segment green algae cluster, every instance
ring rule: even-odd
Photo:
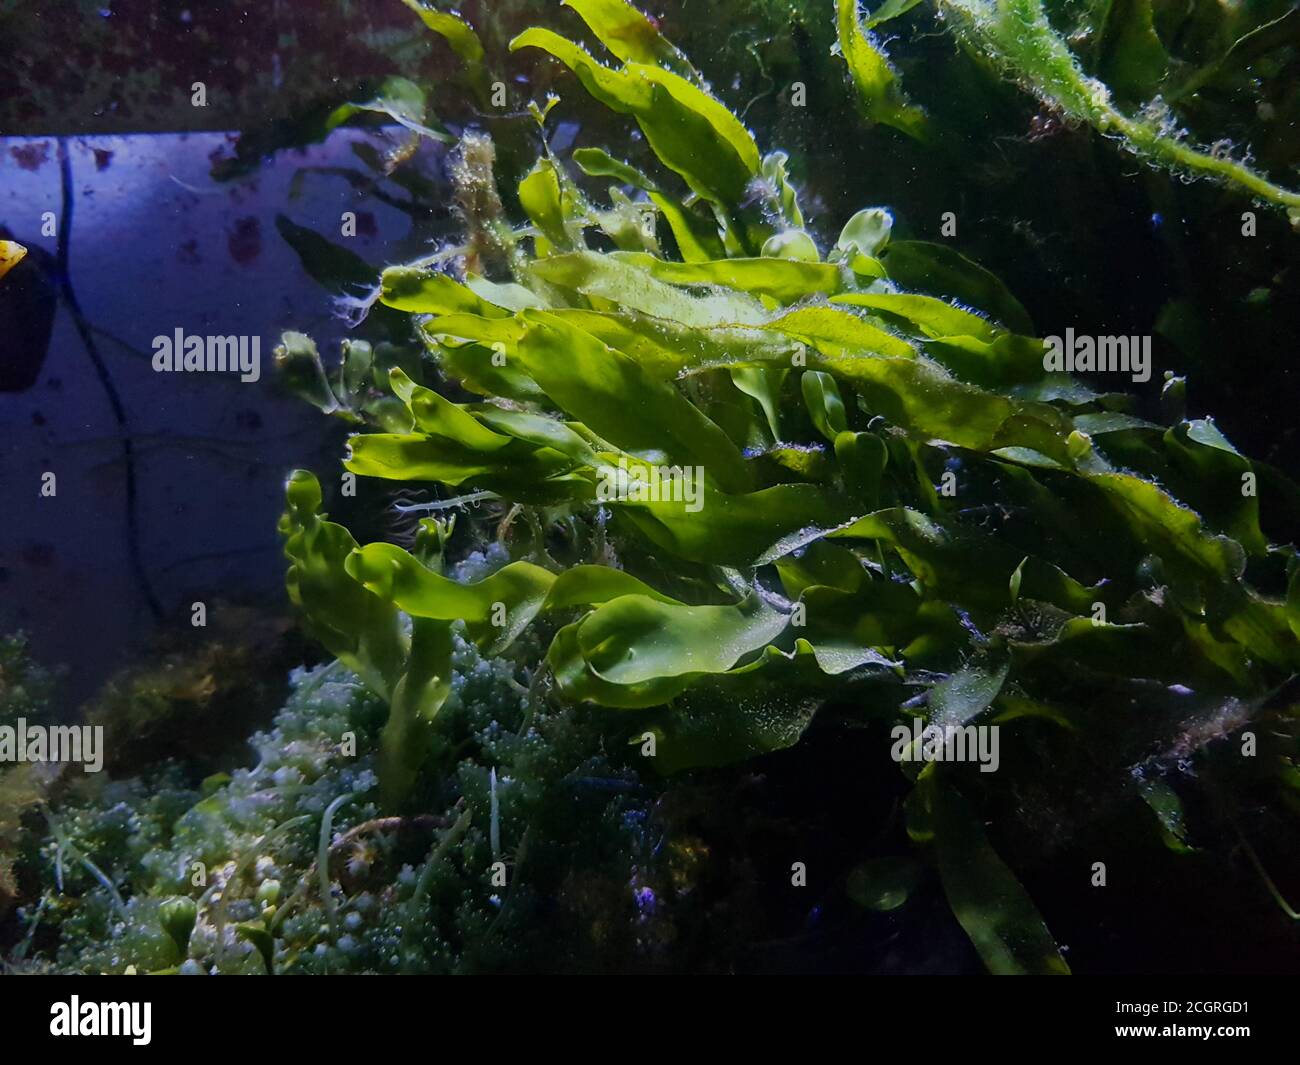
[[[833,245],[808,230],[784,153],[763,152],[684,56],[626,4],[572,2],[612,61],[546,28],[529,29],[510,44],[554,55],[596,101],[633,121],[657,159],[659,173],[628,165],[607,149],[578,148],[569,166],[544,145],[554,99],[535,111],[545,149],[516,192],[526,218],[506,226],[495,207],[485,236],[433,264],[386,269],[377,300],[410,315],[430,357],[416,377],[397,367],[371,381],[406,407],[351,438],[345,469],[354,476],[443,486],[431,513],[488,502],[529,513],[540,535],[495,575],[469,584],[446,577],[438,560],[387,542],[362,545],[319,515],[320,487],[308,473],[293,476],[286,515],[291,593],[322,640],[389,699],[380,782],[395,803],[419,776],[445,688],[448,635],[457,624],[487,653],[501,654],[538,623],[549,636],[545,671],[559,701],[603,707],[626,723],[629,743],[645,740],[662,774],[739,760],[796,743],[820,700],[853,698],[858,716],[891,718],[910,706],[949,726],[981,721],[1068,745],[1081,733],[1111,744],[1109,760],[1158,761],[1185,714],[1249,702],[1291,735],[1290,708],[1264,705],[1300,662],[1294,595],[1295,549],[1285,542],[1295,491],[1282,476],[1240,454],[1208,418],[1140,418],[1128,397],[1049,369],[1028,313],[994,277],[947,246],[891,241],[890,212],[869,206],[846,220]],[[1036,911],[982,836],[969,802],[992,785],[964,781],[961,769],[929,765],[908,801],[909,832],[936,860],[956,915],[993,971],[1063,971],[1066,967]],[[703,471],[700,505],[641,491],[607,502],[598,487],[628,469],[648,481],[657,467]],[[1129,781],[1132,797],[1167,834],[1178,801],[1155,767]],[[461,171],[475,202],[500,204],[484,143],[463,145]],[[1290,762],[1285,743],[1251,764],[1285,790]],[[845,55],[864,87],[865,37]],[[441,378],[478,397],[455,403],[435,388]],[[578,175],[613,183],[605,206]],[[1142,707],[1116,731],[1108,706]],[[444,539],[446,524],[427,518],[426,542]],[[565,554],[550,554],[550,536],[565,530]],[[1168,375],[1172,410],[1183,385]]]

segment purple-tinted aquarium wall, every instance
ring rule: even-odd
[[[0,627],[28,629],[40,660],[67,664],[65,699],[75,704],[153,634],[155,624],[187,625],[194,601],[213,609],[266,596],[282,599],[283,569],[275,527],[286,469],[323,449],[335,455],[342,442],[317,413],[276,386],[272,352],[283,328],[311,333],[328,352],[347,329],[328,293],[311,279],[277,229],[277,215],[319,232],[339,234],[346,210],[356,215],[349,247],[376,266],[420,253],[407,242],[409,218],[328,173],[347,164],[356,135],[344,131],[321,146],[282,154],[248,180],[220,185],[209,176],[214,162],[229,152],[231,138],[222,133],[0,138],[0,224],[30,252],[0,296],[4,377],[0,398],[0,489],[6,502],[0,533]],[[256,381],[231,372],[156,372],[154,338],[187,335],[244,337],[260,354]]]

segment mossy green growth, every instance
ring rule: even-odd
[[[18,892],[14,867],[25,841],[24,825],[43,800],[46,784],[33,764],[0,765],[0,918],[8,912]],[[22,722],[39,725],[46,721],[56,676],[30,659],[27,636],[20,632],[0,638],[0,728],[15,728]]]
[[[432,758],[439,771],[421,784],[418,814],[387,816],[377,801],[375,767],[385,707],[354,675],[336,663],[296,672],[290,697],[270,728],[251,737],[256,763],[192,787],[179,767],[161,766],[146,776],[124,780],[72,779],[50,794],[44,838],[36,831],[21,872],[41,889],[17,911],[24,934],[6,961],[17,969],[96,973],[237,974],[448,972],[543,968],[564,953],[575,965],[642,964],[632,934],[647,935],[632,888],[617,889],[637,865],[645,883],[658,883],[644,825],[651,794],[601,754],[601,732],[591,721],[530,704],[515,663],[482,657],[458,635],[452,635],[452,674],[440,721],[443,744]],[[490,572],[504,562],[500,551],[466,558],[463,573]],[[599,898],[587,896],[581,886],[586,878],[602,886]],[[580,842],[567,835],[577,817],[584,826]]]

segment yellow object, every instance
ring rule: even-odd
[[[2,278],[27,255],[27,250],[24,246],[16,242],[0,240],[0,278]]]

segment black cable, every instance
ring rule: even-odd
[[[123,451],[126,485],[125,497],[128,557],[131,568],[153,617],[160,621],[163,611],[150,582],[140,553],[137,507],[137,486],[134,447],[124,406],[106,365],[96,346],[92,328],[83,315],[72,285],[69,264],[69,245],[74,203],[70,163],[65,137],[57,141],[62,193],[62,216],[59,220],[57,231],[58,284],[86,350],[108,399],[117,424]]]

